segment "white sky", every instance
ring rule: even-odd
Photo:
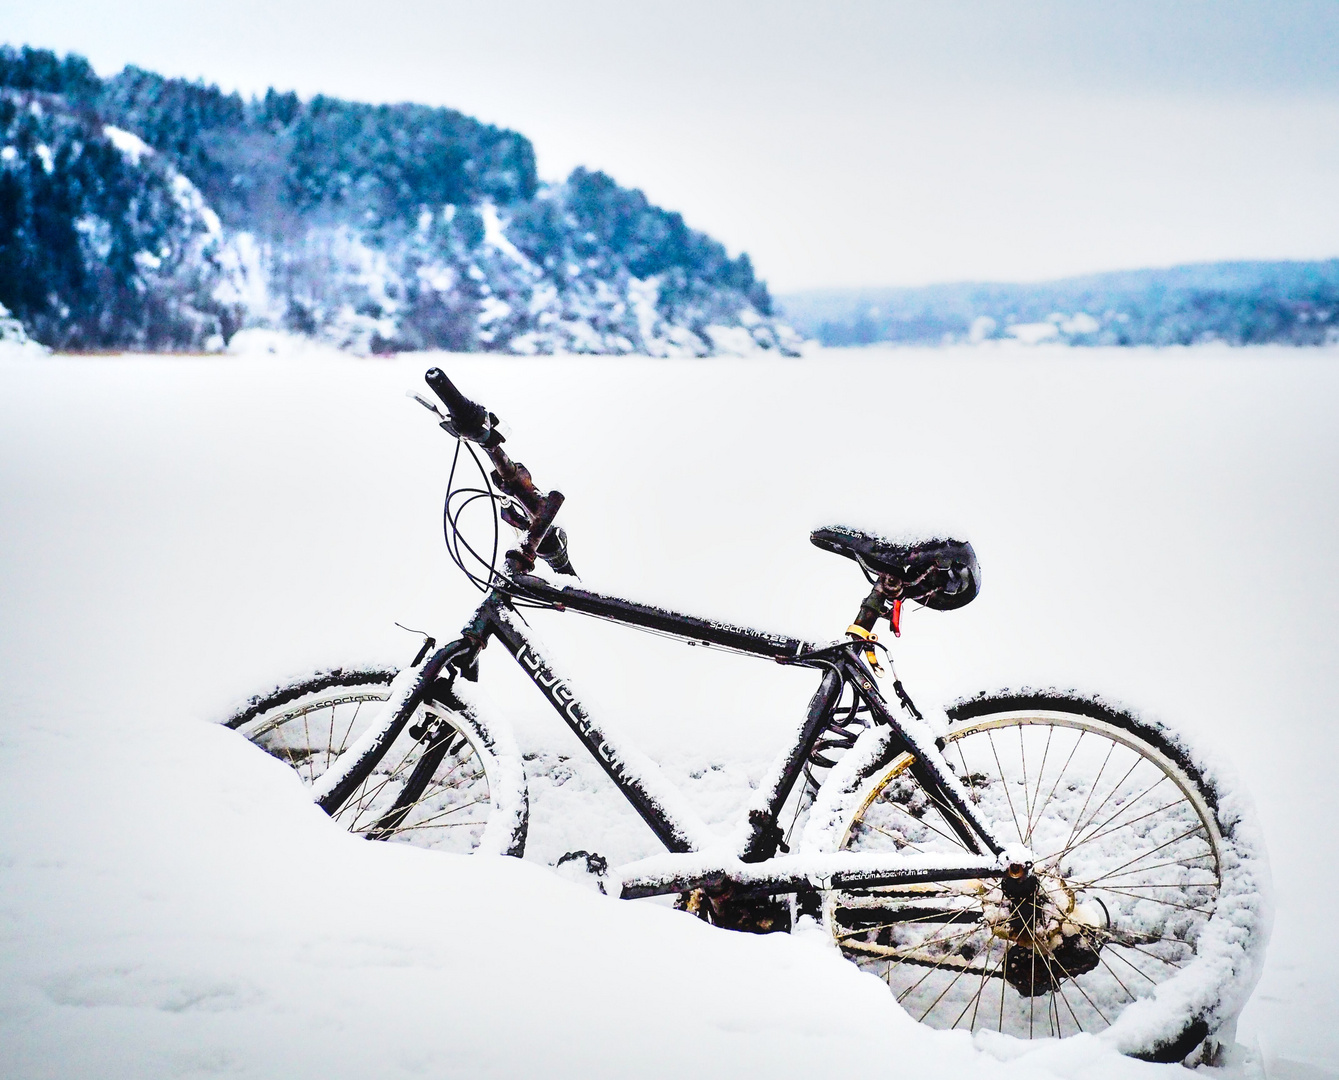
[[[410,100],[448,105],[532,138],[544,178],[559,178],[578,163],[604,170],[751,257],[775,290],[968,279],[1037,279],[1085,271],[1211,259],[1334,257],[1339,249],[1339,0],[1120,0],[1116,3],[852,0],[802,4],[793,0],[688,0],[655,4],[609,0],[480,2],[257,0],[0,0],[0,35],[9,42],[79,52],[107,75],[127,63],[254,93],[268,86],[374,101]]]

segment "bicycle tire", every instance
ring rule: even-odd
[[[1258,978],[1269,928],[1267,860],[1245,801],[1187,740],[1163,726],[1099,700],[1054,692],[980,695],[951,706],[943,755],[1005,840],[1025,843],[1035,851],[1043,906],[1026,918],[1005,900],[996,881],[823,893],[824,924],[847,957],[883,979],[912,1017],[937,1028],[998,1031],[1024,1039],[1094,1033],[1127,1055],[1160,1062],[1183,1061],[1230,1027]],[[861,766],[855,749],[849,775],[829,777],[804,840],[808,850],[961,852],[965,850],[936,800],[910,777],[910,754]]]
[[[455,853],[523,854],[528,822],[528,800],[522,761],[509,732],[494,722],[486,724],[452,688],[449,700],[433,700],[420,705],[368,775],[330,816],[345,829],[369,839],[395,841]],[[292,768],[309,787],[323,774],[333,760],[375,720],[397,672],[384,668],[340,668],[322,671],[254,697],[222,723]]]

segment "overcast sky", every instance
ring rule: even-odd
[[[384,0],[380,4],[302,0],[0,0],[0,34],[10,42],[81,53],[105,76],[129,63],[252,93],[269,86],[374,101],[410,100],[445,105],[521,132],[534,141],[542,177],[559,178],[578,163],[602,169],[751,257],[775,290],[974,279],[1038,279],[1086,271],[1215,259],[1339,257],[1339,0],[1107,0],[1103,2],[940,0],[803,3],[775,0],[429,2]]]

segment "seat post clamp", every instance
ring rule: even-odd
[[[864,657],[876,676],[881,676],[884,670],[879,663],[874,646],[878,639],[876,634],[854,623],[847,627],[846,633],[855,639],[865,642]]]

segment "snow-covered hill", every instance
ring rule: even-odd
[[[896,531],[947,530],[971,538],[983,562],[983,595],[962,612],[911,612],[896,650],[900,675],[924,707],[979,689],[1027,683],[1105,690],[1216,744],[1253,791],[1273,856],[1279,915],[1266,974],[1238,1029],[1251,1075],[1316,1080],[1339,1073],[1331,1018],[1339,1007],[1320,936],[1333,890],[1337,676],[1331,661],[1339,588],[1323,568],[1339,540],[1339,448],[1328,413],[1338,387],[1333,355],[1279,351],[1092,354],[1078,361],[1006,350],[823,354],[790,363],[694,363],[410,355],[390,362],[265,354],[264,359],[0,358],[0,1073],[6,1076],[521,1076],[844,1075],[899,1069],[930,1077],[1173,1077],[1177,1069],[1120,1059],[1090,1039],[1032,1046],[916,1029],[885,993],[814,936],[749,937],[713,930],[657,904],[610,902],[547,869],[572,838],[616,857],[653,851],[654,841],[595,774],[561,767],[573,744],[503,658],[485,654],[484,686],[515,723],[536,775],[534,842],[524,863],[473,861],[349,839],[311,808],[289,772],[211,723],[236,699],[287,673],[353,659],[402,661],[417,645],[394,621],[446,636],[461,623],[474,596],[442,557],[439,508],[450,442],[404,394],[436,362],[511,424],[509,444],[542,483],[562,487],[575,564],[593,586],[821,639],[840,633],[865,590],[857,570],[807,543],[810,525],[843,518]],[[533,621],[595,709],[613,715],[680,779],[710,821],[727,815],[813,688],[803,674],[546,612]]]
[[[693,356],[797,351],[800,338],[773,314],[769,292],[744,253],[732,257],[723,245],[598,171],[577,168],[562,182],[540,183],[532,145],[524,137],[446,109],[411,104],[377,105],[275,92],[245,102],[236,94],[130,67],[102,81],[82,58],[0,46],[0,298],[36,339],[52,347],[220,350],[239,328],[289,331],[362,354],[432,348],[529,354],[563,352]]]

